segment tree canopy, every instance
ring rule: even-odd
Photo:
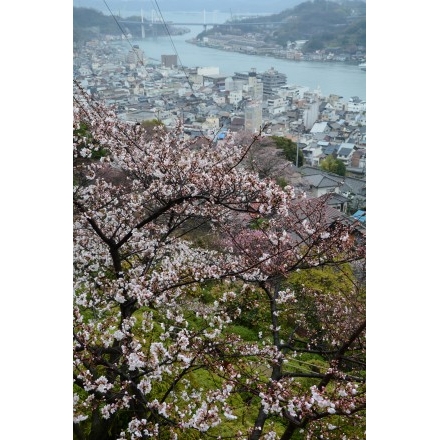
[[[324,170],[341,176],[345,176],[346,174],[346,167],[343,161],[334,157],[333,155],[328,155],[320,164],[320,168]]]
[[[298,148],[298,159],[297,154],[298,143],[293,142],[292,140],[284,137],[274,136],[273,137],[276,146],[282,150],[284,155],[286,159],[294,163],[297,167],[301,167],[304,162],[304,156],[302,151]],[[295,162],[298,160],[298,163]]]
[[[120,121],[113,110],[92,99],[75,84],[73,135],[75,176],[73,200],[74,275],[73,322],[74,438],[92,440],[153,438],[162,439],[228,438],[247,439],[365,438],[365,308],[364,279],[365,237],[354,226],[326,204],[326,198],[308,199],[289,186],[281,188],[271,178],[261,178],[243,165],[252,144],[238,144],[231,133],[221,147],[184,139],[181,125],[167,132],[160,124],[147,137],[143,126]],[[319,269],[341,271],[329,273],[319,281]],[[312,273],[314,282],[301,282],[307,274]],[[93,156],[96,150],[105,150],[106,155]]]

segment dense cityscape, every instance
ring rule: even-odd
[[[91,41],[74,49],[74,79],[93,96],[109,104],[114,105],[121,120],[137,123],[159,119],[166,127],[174,127],[178,121],[183,122],[186,137],[204,136],[218,143],[228,131],[254,134],[262,128],[262,136],[282,136],[298,143],[304,158],[304,165],[310,166],[312,171],[303,169],[302,174],[320,174],[322,182],[314,190],[315,194],[331,191],[340,193],[337,205],[346,212],[351,199],[356,199],[355,208],[365,209],[366,143],[366,102],[355,96],[345,100],[338,95],[322,96],[320,90],[311,90],[304,86],[287,84],[286,75],[271,68],[263,72],[257,72],[255,68],[248,72],[237,72],[232,76],[220,75],[220,67],[205,67],[183,68],[178,65],[177,55],[163,54],[159,63],[148,59],[148,55],[136,45],[131,46],[124,40],[109,37]],[[323,180],[324,171],[317,171],[321,162],[331,154],[345,164],[347,172],[345,187],[333,176],[327,174]],[[357,183],[347,186],[348,178]],[[308,177],[309,182],[318,177]]]

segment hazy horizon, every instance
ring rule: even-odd
[[[304,2],[304,0],[273,0],[269,2],[266,0],[236,0],[224,0],[220,3],[216,0],[191,0],[191,2],[182,2],[182,0],[157,0],[158,5],[162,11],[196,11],[205,9],[211,11],[215,10],[234,14],[246,12],[265,13],[277,13],[294,7],[299,4]],[[83,7],[92,8],[101,11],[105,14],[109,13],[107,5],[110,9],[120,11],[122,15],[124,11],[149,10],[147,9],[156,8],[155,2],[151,1],[129,0],[97,0],[73,0],[73,7]]]

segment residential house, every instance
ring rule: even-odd
[[[340,146],[339,144],[332,144],[328,142],[324,149],[323,150],[323,154],[326,158],[329,155],[336,155],[338,150],[339,150]]]
[[[330,127],[328,122],[327,121],[324,121],[320,122],[315,122],[310,130],[310,133],[316,135],[314,134],[322,133],[320,134],[324,133],[325,134],[330,132]]]
[[[349,204],[352,210],[357,209],[366,208],[366,178],[359,178],[348,176],[344,176],[344,183],[340,189],[341,194],[349,198],[350,201]]]
[[[329,102],[323,101],[320,106],[320,110],[321,120],[324,121],[332,121],[336,120],[337,115],[335,109]]]
[[[332,207],[337,210],[344,213],[347,213],[349,199],[341,194],[337,193],[331,193],[331,194],[327,200],[327,205]]]
[[[332,193],[340,193],[340,187],[344,184],[340,177],[338,178],[329,177],[318,172],[315,174],[303,175],[303,177],[307,182],[310,186],[309,193],[314,197],[319,197],[325,194]],[[302,169],[299,170],[302,171]]]
[[[347,171],[353,173],[361,174],[365,174],[366,172],[366,150],[364,147],[363,149],[359,149],[354,152],[351,159],[351,163],[350,166],[346,167]]]
[[[317,167],[322,159],[326,156],[323,155],[322,147],[318,146],[318,142],[312,141],[302,149],[303,154],[305,159],[305,163],[312,166],[313,167]]]
[[[220,106],[225,104],[226,102],[226,96],[224,92],[219,92],[221,93],[216,93],[212,96],[213,100],[216,104]]]
[[[245,126],[245,121],[244,117],[241,117],[235,116],[231,118],[230,130],[233,132],[238,132],[244,130]]]
[[[346,142],[342,144],[341,144],[339,149],[337,153],[337,159],[341,160],[344,164],[346,167],[351,165],[351,159],[354,152],[357,149],[355,144]]]
[[[361,100],[357,97],[354,97],[350,98],[347,104],[347,111],[357,113],[364,111],[366,111],[366,101]]]
[[[366,182],[365,178],[357,178],[349,176],[341,176],[310,166],[304,166],[299,169],[302,176],[310,185],[309,194],[316,196],[320,196],[328,193],[337,194],[345,198],[343,199],[334,198],[334,204],[338,205],[344,210],[350,209],[352,211],[358,209],[365,208],[366,202]]]

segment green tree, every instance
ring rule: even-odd
[[[160,119],[153,119],[151,120],[145,120],[140,124],[142,128],[145,132],[147,137],[151,137],[155,134],[157,127],[159,127],[163,129],[165,129],[165,125],[163,123]]]
[[[321,169],[330,172],[337,174],[341,176],[345,176],[346,174],[346,167],[344,163],[339,159],[336,158],[332,155],[328,155],[321,163],[320,165]]]
[[[304,161],[304,157],[303,153],[299,148],[298,155],[298,164],[296,163],[297,159],[297,144],[290,139],[283,137],[274,136],[272,137],[275,142],[276,147],[282,150],[286,159],[294,163],[299,167],[303,166]]]

